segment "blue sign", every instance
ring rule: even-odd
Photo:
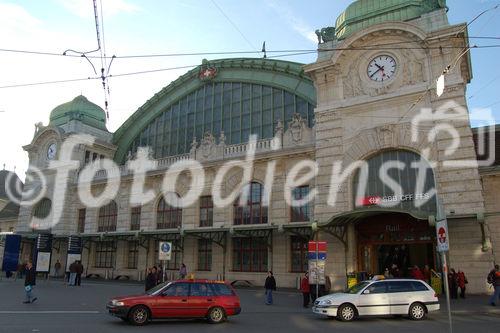
[[[170,253],[170,244],[168,243],[162,243],[162,252],[168,253],[169,251]]]
[[[3,271],[17,271],[17,267],[19,262],[19,258],[21,241],[21,236],[17,235],[6,235],[5,247],[2,268]]]
[[[318,260],[326,260],[326,252],[318,252]],[[316,260],[316,252],[308,252],[308,259],[311,260]]]

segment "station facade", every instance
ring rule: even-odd
[[[21,260],[29,259],[38,233],[52,233],[52,261],[66,262],[69,235],[82,239],[82,259],[86,274],[110,278],[124,277],[142,280],[147,267],[158,265],[158,242],[172,241],[173,255],[166,265],[167,277],[176,277],[181,262],[186,264],[189,272],[200,278],[250,281],[262,285],[268,270],[273,270],[279,287],[295,287],[299,276],[308,269],[307,242],[314,239],[328,242],[326,270],[334,289],[343,289],[349,272],[380,273],[396,264],[405,276],[413,265],[441,269],[436,247],[435,221],[441,217],[448,220],[450,244],[450,266],[467,272],[470,292],[486,292],[486,275],[495,261],[494,250],[500,243],[500,216],[498,211],[499,171],[496,160],[483,167],[482,162],[491,150],[481,129],[471,129],[465,96],[472,74],[469,55],[458,57],[468,44],[466,24],[449,25],[445,0],[385,1],[357,0],[338,17],[335,26],[318,30],[318,61],[307,65],[272,59],[235,58],[205,61],[161,90],[134,113],[114,134],[107,131],[105,111],[82,95],[53,109],[48,126],[39,125],[31,143],[24,147],[32,165],[42,170],[47,182],[47,196],[31,206],[21,205],[16,232],[24,236]],[[120,165],[119,191],[114,199],[96,208],[87,207],[79,200],[77,181],[86,164],[110,158]],[[165,172],[176,162],[194,159],[203,165],[206,179],[197,202],[182,209],[169,204],[161,190]],[[244,188],[249,197],[224,207],[215,206],[212,191],[218,173],[228,161],[243,161],[250,150],[256,151],[250,182]],[[65,180],[69,184],[63,200],[53,201],[57,173],[48,165],[58,158],[63,142],[73,134],[91,134],[95,139],[92,145],[78,144],[71,157],[80,162],[80,167],[69,172]],[[128,166],[145,146],[157,169],[147,173],[144,190],[152,190],[155,198],[142,205],[130,204],[133,174]],[[315,192],[314,201],[292,208],[285,199],[287,178],[296,171],[294,167],[304,160],[317,161],[317,175],[290,189],[292,199],[300,200]],[[239,187],[245,173],[240,167],[229,169],[219,189],[224,197]],[[59,223],[45,231],[32,225],[33,217],[49,217],[57,207],[63,212]],[[192,187],[190,174],[180,173],[171,196],[182,198]],[[112,175],[99,170],[89,185],[95,195],[102,193]],[[438,98],[435,92],[435,80],[447,64],[456,62],[446,77],[446,91]],[[335,174],[335,164],[343,170],[356,165],[345,178]],[[428,132],[449,122],[456,131]],[[271,188],[266,187],[269,165],[275,169]],[[26,180],[25,192],[40,186],[40,182]],[[398,193],[384,181],[389,178],[402,187]],[[448,147],[457,134],[460,142],[450,153]],[[393,162],[383,175],[380,171],[386,162]],[[253,133],[258,140],[250,146],[248,139]],[[360,162],[369,167],[365,175]],[[420,162],[421,170],[412,166]]]

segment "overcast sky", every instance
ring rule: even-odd
[[[287,1],[283,0],[171,0],[165,1],[143,0],[103,0],[104,34],[107,55],[241,51],[260,50],[264,40],[268,50],[315,49],[317,41],[313,30],[332,25],[339,14],[352,0]],[[67,49],[83,51],[95,49],[97,45],[92,0],[46,0],[0,1],[0,49],[17,49],[61,53]],[[97,79],[68,83],[0,89],[0,168],[15,169],[22,180],[28,165],[28,157],[21,147],[30,143],[37,122],[48,123],[50,111],[58,105],[71,100],[81,93],[93,102],[104,107],[104,96],[101,84]],[[90,77],[95,75],[89,63],[84,58],[19,54],[0,51],[0,88],[8,85]],[[113,132],[140,106],[170,82],[190,69],[181,69],[147,74],[110,78],[109,122],[108,129]],[[473,50],[472,59],[474,78],[468,88],[469,108],[490,107],[500,123],[500,48]],[[114,75],[131,72],[200,64],[203,58],[210,59],[232,57],[227,55],[205,55],[156,58],[120,59],[113,62],[110,73]],[[469,22],[482,11],[495,5],[496,1],[480,0],[448,0],[450,23]],[[470,26],[469,36],[500,36],[500,8],[485,14]],[[306,63],[314,62],[315,54],[281,58]],[[500,44],[500,40],[471,39],[473,44],[484,45]],[[99,59],[92,59],[98,71],[101,67]]]

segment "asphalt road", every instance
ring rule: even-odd
[[[192,321],[168,321],[154,322],[144,327],[134,327],[108,315],[105,308],[106,301],[114,296],[142,293],[143,287],[138,285],[88,282],[81,287],[67,287],[59,281],[39,281],[35,291],[38,301],[32,304],[22,304],[24,293],[22,281],[0,281],[0,332],[80,332],[84,333],[111,332],[164,332],[171,329],[177,333],[188,332],[247,332],[251,333],[262,332],[323,332],[330,330],[337,332],[378,332],[387,331],[391,333],[402,332],[446,332],[448,325],[445,311],[431,314],[426,321],[417,322],[404,318],[368,318],[349,323],[343,323],[336,320],[326,319],[313,315],[310,310],[301,308],[301,295],[294,292],[276,292],[274,306],[264,306],[264,290],[239,289],[243,311],[241,315],[230,318],[228,322],[218,325],[211,325],[202,320]],[[500,314],[466,313],[454,314],[454,332],[497,332],[500,325]]]

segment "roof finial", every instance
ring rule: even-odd
[[[4,162],[3,166],[3,170],[5,170],[6,164]]]

